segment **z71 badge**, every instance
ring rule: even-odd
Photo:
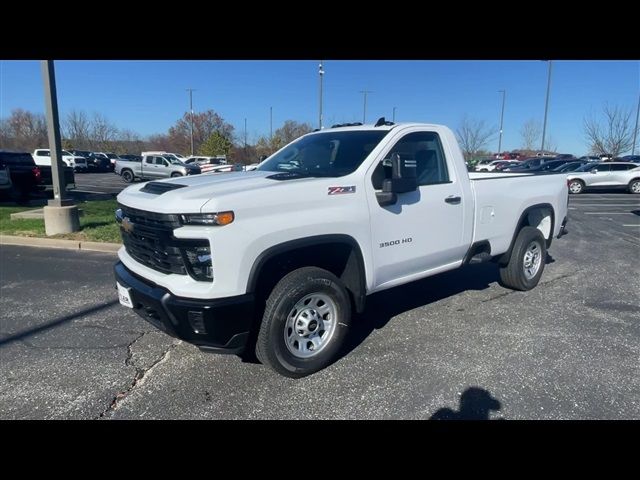
[[[328,187],[328,195],[348,194],[355,193],[356,189],[356,188],[355,184],[351,186],[332,186]]]

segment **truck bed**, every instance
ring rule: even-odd
[[[474,224],[473,242],[488,240],[491,246],[491,253],[495,255],[507,251],[520,217],[519,213],[524,211],[529,206],[536,205],[563,206],[557,212],[566,212],[568,201],[568,196],[566,184],[566,174],[544,174],[476,173],[470,172],[471,187],[475,197],[476,206]],[[543,233],[546,239],[558,235],[563,218],[555,218]]]

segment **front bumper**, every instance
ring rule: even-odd
[[[239,354],[244,350],[252,323],[254,310],[254,297],[250,294],[220,299],[202,300],[176,297],[167,290],[143,279],[126,268],[121,261],[114,266],[116,281],[121,285],[129,288],[135,312],[148,322],[170,335],[193,344],[204,350],[216,353],[224,353]]]

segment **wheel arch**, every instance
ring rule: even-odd
[[[528,207],[522,212],[516,225],[508,250],[498,258],[498,263],[502,265],[508,263],[518,234],[523,227],[528,226],[532,226],[539,229],[546,241],[546,248],[549,248],[552,242],[555,225],[555,211],[553,207],[550,203],[539,203]]]
[[[247,283],[247,293],[264,293],[268,294],[282,277],[291,271],[304,266],[314,266],[328,270],[341,279],[351,296],[357,312],[363,312],[366,296],[366,273],[363,254],[359,244],[353,237],[345,234],[328,234],[297,239],[274,245],[260,254],[253,263]]]

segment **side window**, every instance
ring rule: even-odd
[[[593,167],[594,168],[590,170],[592,171],[597,169],[598,173],[609,172],[610,170],[610,165],[605,165],[601,164]]]
[[[634,168],[634,166],[630,164],[629,165],[619,164],[612,164],[614,165],[610,165],[611,169],[611,171],[624,171],[629,170],[632,168]]]
[[[145,162],[145,163],[149,164],[153,164],[154,162],[154,158],[156,157],[149,156],[151,157],[146,157]]]
[[[49,150],[38,150],[36,153],[37,156],[50,156],[50,154]]]
[[[164,166],[168,166],[168,164],[167,160],[162,157],[155,157],[156,159],[156,165]]]
[[[416,160],[418,186],[445,183],[450,181],[446,162],[440,139],[436,132],[413,132],[402,137],[375,169],[372,175],[372,184],[375,189],[380,190],[384,179],[391,178],[391,158],[393,154],[398,153],[402,159]]]

